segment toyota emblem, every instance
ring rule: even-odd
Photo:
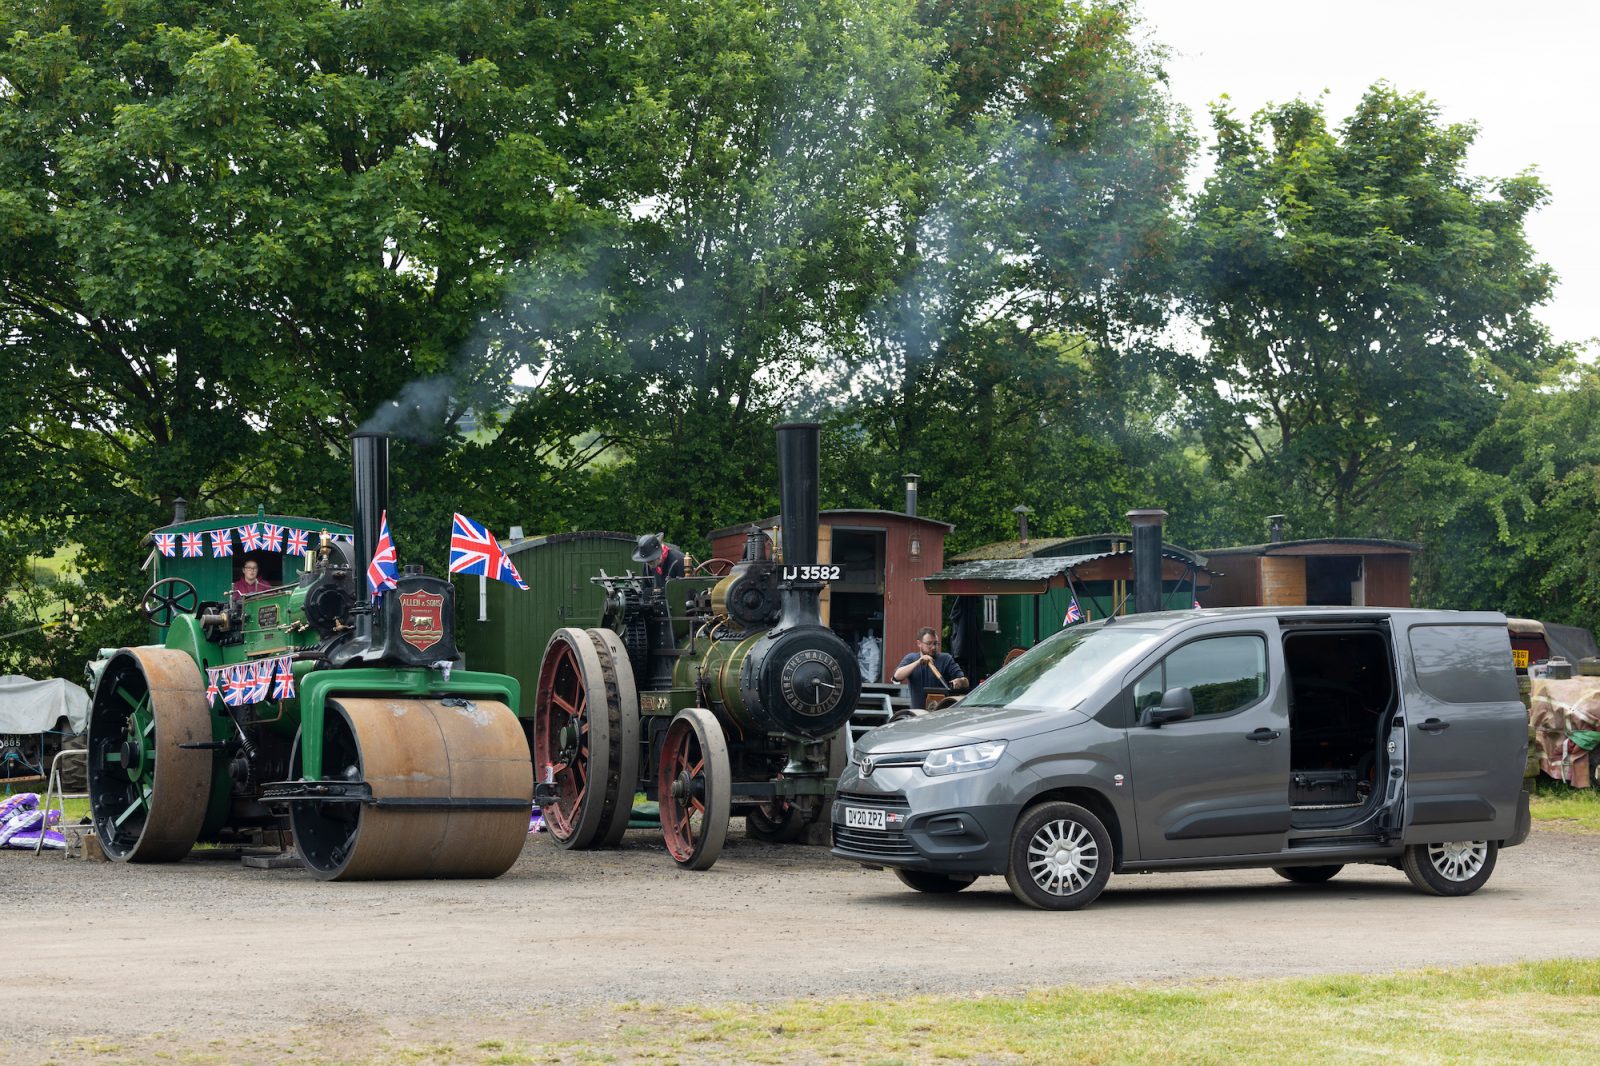
[[[870,777],[874,771],[875,765],[874,761],[870,756],[863,759],[861,765],[861,777]]]

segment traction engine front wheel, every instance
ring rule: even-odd
[[[731,807],[731,774],[727,743],[721,727],[709,710],[689,707],[675,715],[666,732],[658,766],[659,810],[664,843],[675,862],[684,869],[707,870],[720,855],[726,836]]]

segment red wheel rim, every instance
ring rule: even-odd
[[[660,789],[659,810],[664,842],[676,862],[690,862],[705,831],[706,805],[705,755],[695,729],[687,721],[675,720],[669,727],[663,746],[660,764]]]
[[[589,716],[588,691],[574,649],[564,642],[558,642],[542,664],[535,727],[535,772],[537,780],[554,784],[555,802],[547,801],[540,809],[551,834],[563,840],[573,835],[589,789]]]

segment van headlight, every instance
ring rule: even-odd
[[[922,764],[922,770],[929,777],[984,770],[995,767],[1006,748],[1006,741],[989,741],[959,747],[935,750],[928,753]]]

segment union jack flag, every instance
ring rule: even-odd
[[[275,684],[272,695],[273,699],[293,699],[296,695],[295,683],[291,668],[291,660],[286,656],[278,660],[279,666],[277,671]]]
[[[238,527],[242,551],[261,550],[263,537],[257,524],[253,523],[247,526]]]
[[[398,572],[395,549],[388,529],[386,510],[380,518],[380,535],[370,564],[367,570],[367,578],[374,602],[380,600],[384,590],[397,587]]]
[[[304,556],[309,554],[308,539],[308,533],[304,530],[289,530],[287,536],[287,543],[286,550],[288,554]]]
[[[209,703],[215,703],[219,696],[219,691],[218,676],[221,672],[220,668],[207,668],[208,685],[206,692],[206,697]]]
[[[448,572],[485,576],[509,583],[522,590],[529,589],[510,560],[504,553],[492,533],[484,526],[457,512],[453,517]]]
[[[223,557],[232,556],[233,550],[232,529],[211,531],[212,551],[213,557]]]
[[[266,550],[276,552],[282,552],[283,548],[284,528],[274,524],[264,524],[261,535],[262,547]]]
[[[251,686],[242,666],[236,665],[223,668],[224,680],[222,695],[224,704],[233,707],[241,706],[249,702],[246,697]]]
[[[153,535],[156,548],[164,556],[170,557],[176,555],[177,535],[169,533],[157,533]]]
[[[267,699],[274,677],[276,660],[263,660],[251,664],[248,669],[250,684],[246,702],[251,703],[261,702]]]
[[[199,532],[181,534],[182,554],[185,558],[199,557],[203,555],[203,535]]]
[[[1083,621],[1083,615],[1081,607],[1073,594],[1063,622],[1063,626],[1067,626]]]

